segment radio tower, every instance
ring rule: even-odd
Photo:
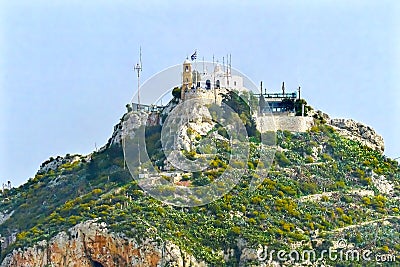
[[[138,106],[138,110],[140,107],[140,72],[142,71],[142,67],[141,52],[141,48],[140,46],[139,61],[134,68],[135,71],[137,71],[137,90]]]

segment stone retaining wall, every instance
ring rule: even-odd
[[[314,122],[312,117],[290,116],[286,115],[270,115],[258,116],[255,118],[257,126],[257,129],[261,132],[273,131],[280,130],[286,130],[292,132],[305,132],[313,126]]]

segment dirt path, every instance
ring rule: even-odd
[[[361,196],[374,196],[374,192],[373,190],[355,189],[347,192],[341,191],[334,191],[321,193],[317,194],[309,195],[301,197],[298,199],[300,202],[313,201],[318,201],[324,196],[330,197],[331,196],[334,194],[340,193],[341,192],[347,194],[357,194]]]
[[[324,233],[330,233],[341,232],[345,230],[355,228],[366,225],[378,222],[385,221],[389,219],[396,218],[400,218],[400,215],[392,215],[390,216],[386,216],[383,218],[377,219],[356,224],[343,227],[339,228],[329,231],[324,231]]]

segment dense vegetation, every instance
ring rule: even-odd
[[[107,223],[112,231],[123,233],[131,238],[154,237],[170,240],[198,258],[216,266],[236,266],[239,262],[241,250],[238,243],[245,243],[248,248],[267,244],[269,249],[290,251],[292,245],[297,245],[300,250],[312,247],[318,251],[330,246],[333,241],[344,238],[359,248],[370,248],[375,253],[393,253],[398,255],[400,251],[400,216],[399,207],[400,187],[399,183],[400,171],[398,163],[356,142],[341,137],[329,126],[318,124],[308,132],[294,134],[283,130],[277,133],[279,147],[272,168],[261,186],[255,191],[248,190],[249,182],[254,174],[250,171],[232,191],[219,200],[205,206],[190,208],[177,208],[166,205],[144,194],[124,167],[122,148],[116,144],[102,151],[93,153],[89,160],[63,164],[58,169],[37,175],[20,187],[4,191],[0,205],[0,211],[6,214],[14,211],[11,217],[0,225],[0,232],[3,237],[18,231],[16,242],[1,253],[2,258],[14,248],[28,246],[42,239],[48,239],[60,232],[82,221],[95,218]],[[154,162],[158,162],[163,155],[156,152],[158,128],[151,128],[147,134],[147,146],[151,149]],[[378,174],[394,185],[391,196],[380,193],[373,181]],[[227,263],[218,251],[226,251],[233,248],[235,254]],[[335,262],[339,266],[365,266],[365,263]],[[357,193],[357,189],[372,190],[375,194],[364,196]],[[252,157],[248,163],[250,169],[257,165],[257,159]],[[223,159],[219,158],[216,164],[216,169],[223,168]],[[197,183],[201,184],[201,179],[195,176]],[[383,219],[387,220],[391,225],[383,224]],[[354,229],[346,226],[357,225]],[[367,223],[375,220],[375,224]],[[155,231],[148,231],[149,227]]]

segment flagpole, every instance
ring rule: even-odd
[[[229,69],[230,67],[229,73],[231,81],[232,83],[232,64],[231,53],[230,56],[230,65]]]
[[[227,53],[226,58],[227,65],[226,70],[226,80],[227,88],[230,88],[229,81],[228,73],[229,67],[229,58]]]
[[[195,88],[197,91],[197,77],[198,79],[197,75],[198,77],[197,66],[197,48],[195,51],[195,76],[196,74],[195,83]]]
[[[225,84],[225,87],[228,87],[226,86],[225,73],[225,59],[223,55],[223,61],[222,76],[223,80]]]
[[[202,59],[203,63],[203,75],[205,75],[205,68],[204,57],[204,55]]]

